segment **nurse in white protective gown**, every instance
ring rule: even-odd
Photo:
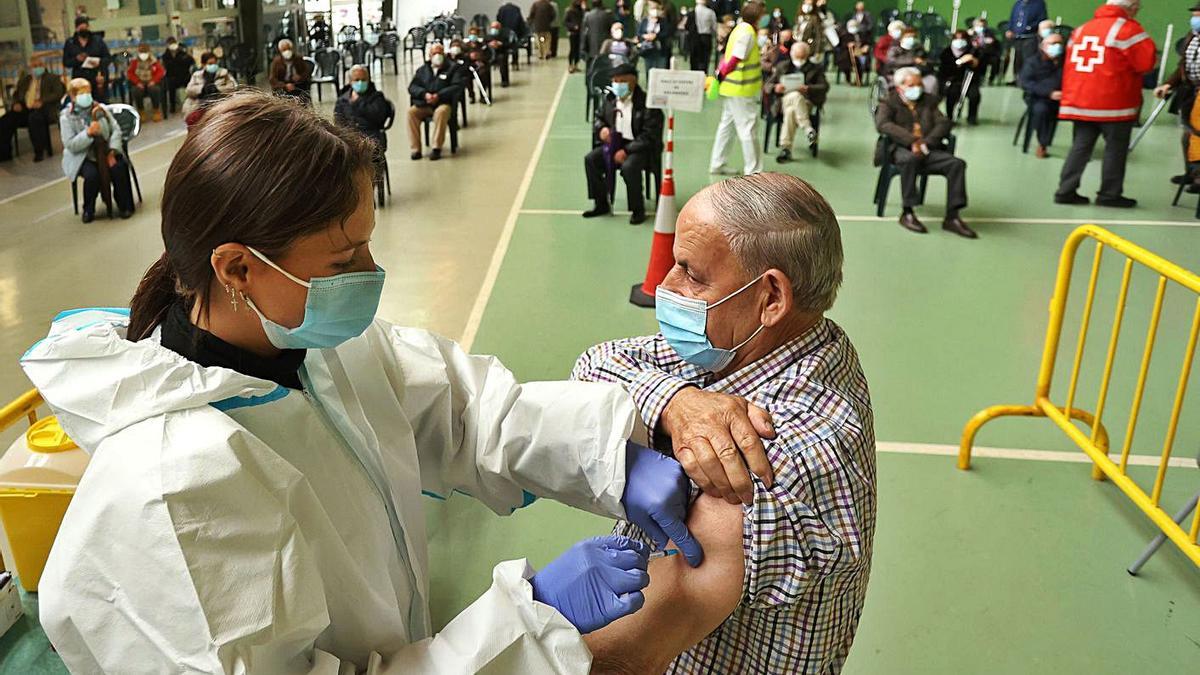
[[[72,438],[92,456],[54,545],[40,588],[41,620],[54,646],[73,673],[584,673],[592,658],[580,636],[640,608],[649,548],[618,536],[581,541],[537,573],[522,559],[497,564],[489,590],[435,635],[430,628],[422,490],[442,496],[459,489],[504,515],[538,497],[634,523],[675,541],[693,566],[703,555],[685,528],[688,480],[676,461],[628,441],[638,423],[632,402],[618,386],[569,382],[520,383],[494,358],[468,355],[448,339],[374,320],[384,276],[368,249],[375,222],[371,190],[373,145],[287,100],[246,92],[214,104],[189,133],[167,174],[162,207],[164,253],[142,280],[129,309],[77,310],[60,314],[47,337],[24,355],[22,365]]]

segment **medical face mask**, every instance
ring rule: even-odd
[[[911,50],[915,47],[916,43],[916,38],[909,36],[901,38],[900,43],[901,47],[906,50]]]
[[[45,74],[45,67],[32,67],[32,76],[40,78]]]
[[[629,84],[625,82],[614,82],[610,85],[615,96],[620,99],[624,99],[630,95],[631,91]]]
[[[81,93],[76,95],[75,102],[75,107],[82,109],[90,109],[93,104],[93,96],[89,93]]]
[[[206,64],[205,68],[206,72],[212,74],[216,74],[219,68],[218,64],[215,63],[211,64]]]
[[[431,57],[430,62],[434,69],[440,69],[444,63],[445,57],[441,54],[436,54]]]
[[[813,12],[813,5],[809,4],[802,4],[801,9],[802,13],[807,14]]]
[[[968,42],[964,39],[954,39],[951,43],[952,49],[959,52],[965,50]]]
[[[761,324],[747,339],[731,349],[723,349],[713,346],[706,333],[708,311],[731,299],[752,286],[761,279],[762,275],[710,306],[703,300],[686,297],[660,286],[656,290],[656,316],[661,332],[668,343],[685,362],[715,373],[725,369],[735,358],[738,351],[760,333],[765,326]]]
[[[489,29],[488,34],[493,37],[498,36],[500,32],[499,29]]]
[[[1039,32],[1040,37],[1044,39],[1048,37],[1053,33],[1053,29],[1044,29]]]
[[[177,51],[178,47],[178,45],[173,43],[167,45],[167,49],[172,52],[173,52]]]
[[[286,60],[291,60],[293,56],[293,50],[283,50],[280,55]]]
[[[923,91],[922,86],[915,86],[904,88],[904,97],[910,101],[916,101],[920,98]]]
[[[363,334],[373,321],[377,311],[385,278],[385,272],[379,265],[374,272],[357,272],[341,274],[330,277],[315,277],[306,282],[287,272],[253,248],[247,247],[251,253],[292,281],[308,289],[303,321],[300,326],[293,328],[284,327],[266,318],[253,302],[247,299],[247,304],[258,316],[269,341],[278,349],[317,349],[332,348]]]
[[[619,40],[623,39],[624,34],[622,29],[613,29],[609,32],[613,40]]]
[[[356,80],[351,82],[351,88],[355,93],[362,94],[366,92],[369,86],[369,82],[365,80]]]
[[[1200,16],[1191,16],[1190,19],[1190,26],[1193,31],[1200,32]]]
[[[902,34],[900,30],[897,30],[893,31],[889,31],[889,35],[891,36],[893,40],[899,40]]]
[[[758,45],[760,49],[764,49],[767,45],[769,41],[769,38],[765,36],[760,36],[758,39]]]
[[[796,68],[801,68],[806,62],[805,60],[801,59],[792,58],[791,61]]]
[[[1052,43],[1045,46],[1044,51],[1051,59],[1055,59],[1061,56],[1063,52],[1063,46],[1059,43]]]
[[[462,51],[460,47],[455,46],[451,46],[448,50],[448,52],[451,56],[456,57],[460,55]]]
[[[779,18],[783,15],[782,14],[781,10],[777,9],[775,9],[772,14],[774,18]]]
[[[139,52],[138,54],[138,58],[143,61],[147,60],[150,58],[150,54],[146,52]]]

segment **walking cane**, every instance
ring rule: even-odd
[[[1129,152],[1132,152],[1142,138],[1151,127],[1168,102],[1169,98],[1163,98],[1156,106],[1146,121],[1141,127],[1135,137],[1130,141]]]
[[[484,102],[487,106],[491,106],[492,102],[487,93],[486,89],[481,80],[475,67],[471,65],[470,69],[478,92]]]
[[[974,75],[974,70],[968,70],[964,78],[960,94],[960,98],[956,107],[955,116],[956,123],[961,117],[963,108],[967,100],[967,94],[972,83]]]

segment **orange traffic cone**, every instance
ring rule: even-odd
[[[663,161],[663,174],[657,206],[650,258],[645,278],[643,282],[632,287],[630,298],[632,304],[642,307],[655,307],[655,289],[663,280],[674,264],[673,247],[675,236],[675,225],[678,213],[675,203],[675,189],[673,177],[673,134],[674,120],[673,113],[668,116],[665,151]]]

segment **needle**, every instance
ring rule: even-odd
[[[648,560],[654,560],[678,554],[680,552],[676,549],[665,549],[667,550],[655,551],[649,555]]]

